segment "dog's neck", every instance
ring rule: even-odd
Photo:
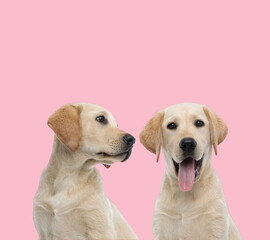
[[[104,185],[99,183],[103,181],[102,180],[98,171],[95,167],[97,162],[95,160],[89,159],[89,157],[84,154],[70,151],[55,137],[54,140],[53,150],[50,159],[49,163],[46,169],[47,174],[48,178],[46,180],[54,194],[60,191],[64,191],[71,192],[76,190],[77,186],[85,185],[88,189],[95,188],[102,188],[102,189],[96,189],[103,191],[103,186]]]

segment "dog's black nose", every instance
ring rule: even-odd
[[[132,135],[128,134],[127,134],[123,136],[123,140],[127,145],[131,145],[135,143],[135,139]]]
[[[183,138],[180,142],[179,147],[186,153],[192,153],[196,147],[197,146],[197,142],[192,138]]]

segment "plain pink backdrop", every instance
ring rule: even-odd
[[[35,1],[0,1],[0,35],[1,123],[1,214],[1,239],[38,239],[32,218],[33,198],[37,189],[41,172],[47,165],[52,150],[53,132],[46,126],[47,118],[64,103],[83,101],[98,104],[111,111],[117,120],[119,127],[133,134],[137,139],[132,156],[126,163],[118,163],[109,169],[99,166],[107,196],[117,205],[141,240],[152,240],[152,218],[155,200],[158,194],[165,169],[163,155],[158,165],[155,161],[155,156],[142,147],[138,138],[139,132],[154,112],[172,104],[189,101],[207,104],[222,117],[229,127],[229,135],[219,148],[219,156],[213,156],[213,164],[223,184],[226,200],[231,214],[244,239],[266,239],[269,235],[269,171],[270,167],[269,148],[270,119],[269,115],[270,45],[270,26],[269,1],[240,1],[234,0],[218,1]]]

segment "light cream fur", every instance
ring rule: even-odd
[[[162,184],[160,193],[156,201],[155,210],[153,220],[153,232],[156,240],[235,240],[242,239],[228,211],[223,192],[221,183],[217,175],[211,165],[212,144],[217,154],[217,145],[223,141],[227,134],[227,125],[213,111],[206,106],[192,103],[182,103],[171,106],[155,114],[154,119],[155,125],[151,119],[144,128],[140,135],[140,139],[142,143],[148,150],[157,149],[157,146],[147,139],[151,139],[151,135],[161,140],[161,147],[165,156],[166,166],[166,172]],[[179,146],[180,140],[186,137],[190,137],[195,139],[197,145],[194,158],[199,161],[203,156],[202,168],[198,179],[195,181],[191,190],[186,192],[180,190],[172,159],[179,163],[183,160],[184,157]],[[199,128],[194,125],[196,120],[200,120],[204,122],[205,126]],[[177,128],[173,130],[168,129],[167,125],[172,122],[177,123]],[[161,125],[156,124],[158,115],[163,117]],[[161,132],[159,136],[155,136],[157,132]],[[160,149],[153,153],[159,154]],[[156,139],[155,142],[160,142]]]
[[[105,109],[96,105],[81,103],[79,104],[65,105],[53,114],[48,121],[48,125],[54,130],[55,134],[52,154],[47,167],[42,174],[38,190],[34,199],[34,222],[39,235],[39,240],[81,240],[138,239],[130,226],[116,207],[105,195],[101,177],[95,165],[99,163],[110,165],[125,158],[127,153],[123,153],[126,147],[122,138],[126,133],[118,128],[115,120],[112,115]],[[107,120],[107,125],[96,121],[96,116],[104,115]],[[107,154],[97,154],[103,152]]]

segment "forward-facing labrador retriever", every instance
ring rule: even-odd
[[[39,235],[39,239],[56,240],[86,240],[133,239],[137,239],[135,233],[116,207],[105,195],[101,177],[95,165],[101,163],[108,167],[115,162],[127,160],[131,153],[133,145],[135,141],[134,137],[117,128],[117,124],[111,113],[99,106],[91,104],[82,103],[65,105],[55,112],[48,120],[48,125],[55,133],[53,149],[51,157],[47,167],[42,174],[38,190],[34,199],[34,222]]]
[[[242,239],[233,221],[228,212],[224,197],[221,183],[211,165],[212,144],[217,155],[217,145],[221,143],[225,138],[227,134],[227,127],[221,118],[206,106],[192,103],[181,103],[167,108],[159,112],[157,112],[144,128],[140,135],[141,143],[150,151],[157,155],[158,162],[161,147],[163,151],[166,163],[166,173],[163,179],[161,190],[156,202],[153,220],[153,231],[156,240],[218,240],[234,240]]]

